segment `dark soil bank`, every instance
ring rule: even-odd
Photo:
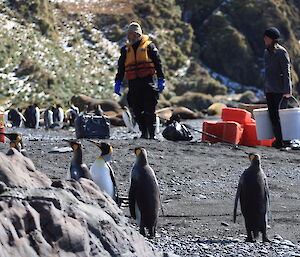
[[[199,135],[194,134],[195,140],[191,142],[173,142],[162,140],[158,141],[133,139],[133,135],[127,134],[125,128],[114,128],[112,132],[112,140],[102,140],[112,144],[114,148],[111,164],[115,172],[121,195],[128,196],[130,172],[135,160],[133,149],[138,146],[142,146],[147,149],[149,162],[156,173],[161,191],[164,213],[165,217],[160,217],[157,236],[152,242],[166,251],[170,250],[182,256],[300,256],[300,162],[299,151],[293,150],[287,152],[265,147],[246,147],[242,146],[236,149],[229,145],[217,143],[213,144],[199,142]],[[260,237],[257,243],[244,243],[245,235],[244,222],[239,210],[236,224],[232,223],[233,204],[238,180],[243,170],[250,165],[246,153],[251,151],[259,153],[262,157],[262,166],[268,178],[271,196],[271,215],[268,233],[273,242],[269,244],[263,244]],[[54,147],[63,147],[67,145],[61,139],[74,137],[72,132],[60,131],[31,130],[19,129],[25,138],[24,142],[30,157],[39,170],[46,173],[50,178],[62,178],[67,176],[72,153],[51,154],[47,153]],[[83,140],[84,150],[84,161],[89,167],[101,152],[92,144]],[[200,127],[200,121],[192,121],[192,125]],[[5,151],[4,144],[0,144],[1,150]],[[128,215],[128,210],[124,207],[123,211]]]

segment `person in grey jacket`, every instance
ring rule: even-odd
[[[265,30],[264,36],[264,40],[266,48],[264,53],[265,73],[265,95],[267,102],[269,114],[271,121],[274,134],[276,139],[273,144],[273,147],[280,148],[284,147],[284,143],[282,138],[282,134],[281,130],[279,112],[279,105],[282,99],[283,99],[281,107],[286,107],[287,103],[286,99],[292,96],[292,88],[290,66],[290,59],[288,53],[285,48],[278,43],[278,39],[280,38],[280,33],[278,29],[274,27],[270,27]]]

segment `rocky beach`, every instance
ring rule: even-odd
[[[134,139],[135,134],[127,134],[125,127],[112,128],[111,138],[103,141],[110,143],[114,148],[111,164],[115,172],[121,196],[128,196],[131,169],[135,160],[133,149],[138,146],[147,148],[149,161],[157,176],[161,192],[164,215],[160,215],[156,237],[148,241],[165,253],[173,252],[180,256],[300,256],[300,234],[299,230],[300,220],[300,166],[300,158],[297,150],[283,151],[267,147],[252,147],[240,146],[236,148],[228,144],[200,142],[200,134],[193,131],[194,139],[189,142],[173,142],[164,140],[159,134],[159,141],[150,140]],[[271,214],[269,218],[268,236],[273,242],[264,244],[260,238],[254,243],[244,243],[246,233],[243,218],[238,207],[237,223],[233,223],[232,219],[234,199],[239,177],[243,171],[249,166],[249,161],[245,152],[258,152],[262,158],[262,167],[268,177],[271,199]],[[61,139],[74,138],[74,132],[62,130],[54,131],[18,129],[23,136],[26,149],[30,158],[38,170],[47,175],[53,181],[67,179],[72,153],[48,153],[58,148],[67,147]],[[89,167],[100,153],[94,145],[82,139],[83,147],[84,161]],[[134,223],[130,221],[128,207],[122,207],[120,212],[128,217],[128,222],[138,231]],[[201,128],[202,120],[195,120],[186,122],[195,128]],[[1,150],[5,152],[9,145],[0,144]]]

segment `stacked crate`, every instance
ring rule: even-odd
[[[238,144],[248,146],[257,146],[255,145],[271,146],[274,139],[268,140],[258,140],[256,133],[256,124],[255,120],[251,118],[251,113],[245,110],[236,108],[223,108],[221,117],[223,121],[214,122],[210,121],[203,122],[203,131],[210,134],[217,136],[234,144]],[[208,136],[203,134],[202,137],[202,141],[221,142],[221,141]]]

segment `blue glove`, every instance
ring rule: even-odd
[[[118,95],[121,96],[120,89],[121,91],[122,81],[118,80],[115,82],[114,88],[114,92]]]
[[[165,89],[165,80],[162,78],[158,78],[158,91],[161,92]]]

